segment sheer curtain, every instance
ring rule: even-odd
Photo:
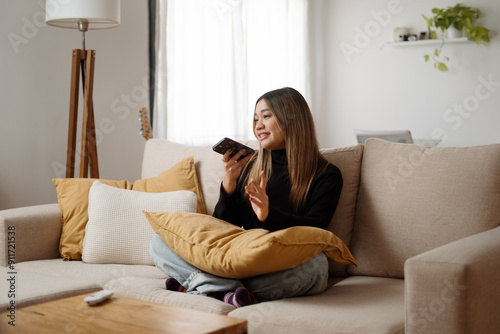
[[[308,0],[157,0],[157,21],[156,46],[157,52],[154,119],[155,137],[191,145],[210,145],[225,136],[238,140],[253,139],[252,122],[255,100],[269,90],[289,86],[299,90],[307,99],[309,94],[307,28]]]

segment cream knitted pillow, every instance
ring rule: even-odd
[[[89,191],[89,203],[88,212],[89,220],[86,226],[83,246],[82,261],[89,263],[102,263],[155,265],[154,264],[149,252],[150,241],[155,234],[148,221],[142,212],[143,210],[156,212],[175,211],[196,212],[197,202],[197,195],[193,192],[184,190],[161,193],[150,193],[121,189],[106,185],[96,180]]]

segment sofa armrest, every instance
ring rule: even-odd
[[[8,259],[15,255],[15,263],[26,261],[55,258],[60,257],[59,250],[59,241],[62,228],[62,219],[58,204],[48,204],[44,205],[25,207],[0,211],[0,266],[7,266]]]
[[[500,226],[491,230],[461,239],[406,260],[405,267],[406,333],[490,333],[497,332],[500,327],[500,320],[498,313],[500,306]]]

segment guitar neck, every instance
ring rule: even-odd
[[[153,137],[151,124],[150,123],[149,113],[147,108],[143,107],[140,111],[141,130],[140,132],[144,139],[148,140],[152,138]]]

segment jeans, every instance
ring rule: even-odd
[[[174,278],[185,288],[187,293],[205,295],[215,292],[235,291],[237,287],[244,287],[256,296],[259,301],[267,301],[293,297],[317,294],[326,290],[328,283],[328,263],[326,255],[322,252],[303,264],[291,269],[269,273],[258,276],[240,280],[220,277],[204,272],[185,261],[166,245],[159,235],[155,235],[150,244],[150,252],[156,266],[168,276]]]

